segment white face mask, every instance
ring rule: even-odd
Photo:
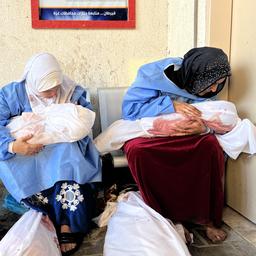
[[[46,98],[40,97],[40,99],[41,99],[44,104],[45,102],[46,107],[47,106],[56,102],[56,98],[58,97],[55,96],[51,98]]]

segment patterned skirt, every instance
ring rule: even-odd
[[[93,185],[88,183],[82,185],[72,181],[61,181],[56,183],[53,187],[40,192],[32,196],[22,200],[25,205],[31,208],[41,212],[49,216],[56,228],[57,232],[58,232],[61,225],[68,225],[73,233],[79,232],[85,234],[89,232],[91,224],[91,220],[93,215],[93,211],[95,208],[95,201]]]

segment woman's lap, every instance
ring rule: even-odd
[[[98,153],[90,140],[83,142],[63,143],[48,145],[38,154],[30,156],[26,156],[17,154],[13,157],[5,161],[0,161],[0,177],[6,188],[18,202],[22,199],[53,186],[56,182],[64,180],[73,180],[80,184],[84,184],[86,183],[100,181],[101,173],[101,168]]]
[[[205,223],[211,221],[216,225],[220,225],[221,221],[223,204],[223,187],[222,180],[224,169],[224,159],[222,150],[214,135],[205,135],[203,136],[194,136],[166,138],[138,138],[127,142],[124,147],[130,169],[139,187],[145,201],[153,208],[159,212],[164,216],[176,221],[191,221],[199,223]]]

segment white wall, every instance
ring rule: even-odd
[[[169,29],[168,38],[168,55],[173,56],[178,56],[182,57],[187,51],[194,47],[201,47],[206,45],[206,30],[207,18],[206,13],[209,6],[207,3],[210,0],[173,0],[169,0],[168,31]]]
[[[99,87],[122,86],[128,86],[135,75],[135,71],[140,64],[152,60],[165,57],[167,53],[167,36],[168,32],[167,27],[168,17],[167,6],[168,0],[157,1],[159,0],[138,0],[136,4],[136,16],[137,22],[136,29],[113,29],[109,30],[89,29],[31,29],[30,1],[11,0],[0,0],[0,7],[1,12],[0,19],[0,53],[1,51],[0,66],[1,73],[0,80],[0,85],[2,86],[12,80],[19,78],[23,70],[24,65],[30,56],[41,51],[47,51],[53,53],[59,60],[62,65],[64,71],[76,81],[91,88]]]
[[[178,56],[182,57],[189,49],[193,48],[195,44],[194,40],[195,40],[195,25],[194,21],[195,17],[195,1],[193,0],[182,1],[178,0],[169,1],[169,18],[168,22],[169,26],[168,41],[168,54],[171,56]]]

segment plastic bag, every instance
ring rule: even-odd
[[[43,256],[47,255],[52,256],[62,256],[59,248],[58,241],[55,229],[52,223],[49,218],[34,210],[29,210],[19,219],[3,238],[0,243],[0,256]]]

